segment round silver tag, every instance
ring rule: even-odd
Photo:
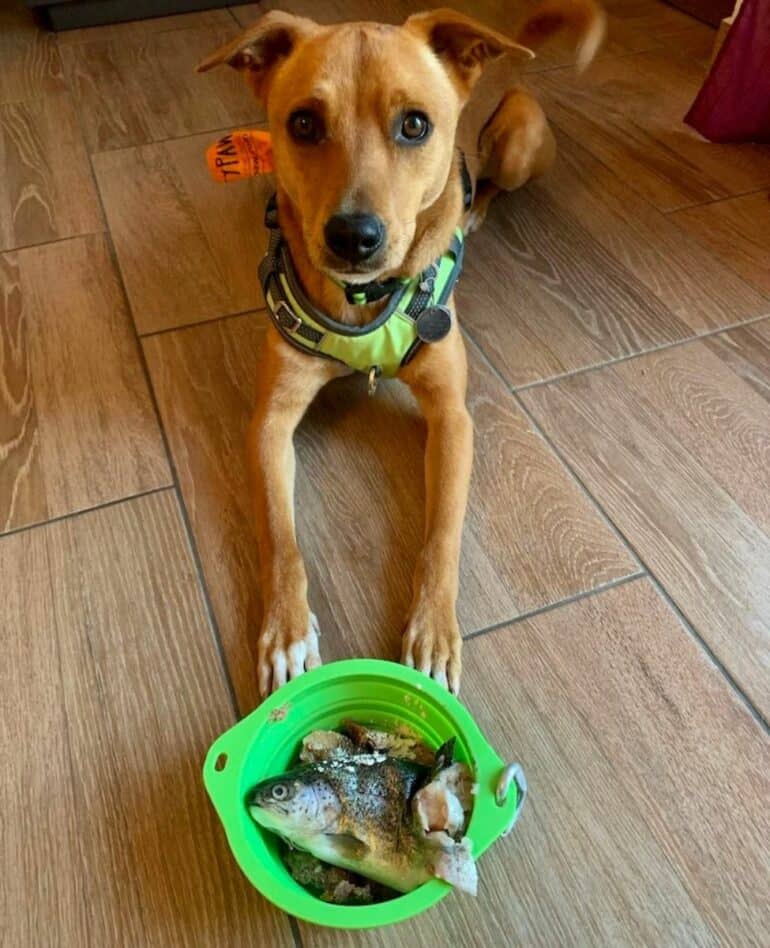
[[[418,337],[423,341],[427,343],[439,341],[447,336],[451,328],[452,320],[451,313],[448,307],[442,305],[426,308],[418,317],[415,324]]]

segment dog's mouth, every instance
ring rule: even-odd
[[[387,262],[384,258],[390,255],[382,251],[386,248],[381,248],[377,253],[365,259],[350,261],[331,252],[328,247],[315,245],[314,251],[310,255],[318,270],[335,280],[350,283],[367,283],[375,280],[388,269]]]
[[[364,284],[378,280],[389,268],[383,258],[383,254],[379,252],[374,256],[368,259],[352,262],[341,259],[327,252],[323,256],[321,269],[328,276],[337,281],[352,284]]]
[[[385,271],[380,267],[373,267],[367,268],[361,264],[347,268],[336,268],[328,267],[324,269],[326,275],[339,282],[343,282],[356,285],[359,284],[363,285],[377,280]]]

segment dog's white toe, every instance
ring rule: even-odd
[[[417,612],[408,622],[402,640],[402,663],[416,669],[432,678],[455,695],[459,694],[461,671],[461,654],[462,642],[454,613],[453,605],[444,610]]]
[[[305,672],[321,665],[318,641],[320,633],[317,617],[310,611],[305,635],[300,636],[290,630],[273,631],[260,637],[258,661],[258,683],[260,696],[264,698],[291,680],[298,677]]]

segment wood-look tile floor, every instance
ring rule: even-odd
[[[195,60],[273,5],[321,19],[372,18],[395,22],[423,5],[410,0],[269,0],[256,4],[48,36],[36,30],[20,2],[5,4],[0,12],[0,741],[5,767],[0,783],[0,941],[14,948],[116,946],[368,946],[408,948],[416,944],[579,946],[741,946],[767,943],[770,861],[770,281],[767,263],[769,149],[706,144],[680,122],[708,64],[713,32],[657,0],[611,0],[609,39],[592,70],[576,81],[564,47],[543,52],[526,78],[552,117],[561,153],[545,179],[496,203],[483,230],[470,239],[458,305],[469,348],[476,457],[464,542],[458,612],[467,646],[463,698],[500,753],[525,763],[533,793],[520,827],[482,859],[479,900],[454,896],[424,916],[394,929],[342,934],[297,924],[271,907],[241,878],[202,790],[199,767],[210,740],[256,704],[253,664],[260,600],[241,449],[266,319],[255,279],[268,181],[223,188],[208,181],[202,150],[221,130],[265,120],[232,73],[193,74]],[[422,529],[424,427],[407,390],[392,382],[368,400],[358,378],[324,390],[297,432],[297,523],[326,660],[365,655],[395,658]],[[491,0],[459,0],[455,5],[505,29],[511,8]]]

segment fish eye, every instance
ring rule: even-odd
[[[296,142],[304,144],[317,144],[323,137],[325,132],[322,119],[317,113],[309,109],[299,109],[290,114],[287,124],[288,130],[291,136]]]
[[[402,144],[409,145],[419,144],[426,140],[432,129],[430,121],[425,113],[417,110],[407,111],[402,115],[397,125],[396,140]]]
[[[273,799],[280,802],[286,800],[289,795],[289,787],[283,783],[279,783],[274,785],[271,792]]]

